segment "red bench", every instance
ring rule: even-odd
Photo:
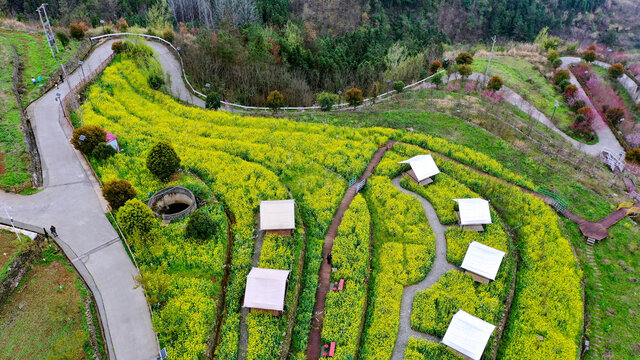
[[[334,282],[333,290],[336,291],[343,291],[344,287],[344,279],[340,279],[338,283],[338,281]]]
[[[326,357],[333,357],[335,353],[336,343],[334,342],[329,343],[331,344],[326,344],[324,345],[324,349],[323,356]],[[328,353],[327,351],[328,349]]]

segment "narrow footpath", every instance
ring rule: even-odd
[[[435,235],[436,243],[435,245],[436,255],[430,270],[426,277],[418,283],[404,288],[402,297],[400,314],[399,329],[391,359],[394,360],[403,360],[409,337],[414,337],[428,340],[434,342],[440,342],[440,339],[431,335],[411,329],[411,313],[413,301],[416,294],[429,288],[435,284],[443,274],[451,270],[457,269],[457,267],[449,263],[446,258],[447,248],[445,232],[448,227],[440,223],[435,210],[431,203],[421,196],[402,187],[400,183],[402,176],[398,176],[392,180],[393,185],[401,192],[412,196],[420,201],[429,222],[431,228]]]
[[[391,140],[385,145],[379,148],[374,154],[365,170],[357,182],[348,188],[330,224],[326,234],[322,252],[322,263],[319,272],[319,282],[316,294],[311,327],[307,349],[307,360],[315,360],[319,359],[321,351],[321,336],[323,323],[326,298],[328,292],[330,288],[330,281],[331,267],[325,259],[330,252],[339,227],[344,214],[357,193],[359,184],[366,181],[372,174],[375,168],[381,160],[388,149],[394,146],[395,141]]]

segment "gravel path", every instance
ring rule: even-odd
[[[446,239],[444,234],[447,227],[440,223],[435,210],[431,204],[424,198],[415,193],[401,187],[400,182],[402,175],[393,179],[392,182],[397,189],[401,192],[412,196],[420,201],[427,217],[430,225],[435,234],[436,242],[436,256],[431,268],[425,279],[418,283],[404,288],[401,305],[399,329],[391,360],[403,360],[405,351],[410,336],[424,339],[436,342],[440,342],[439,338],[411,329],[410,323],[412,305],[415,294],[420,291],[426,290],[437,282],[444,273],[451,270],[457,269],[457,267],[447,262],[446,257]]]

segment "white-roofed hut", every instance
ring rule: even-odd
[[[506,253],[475,241],[473,241],[469,246],[467,250],[461,266],[467,273],[471,274],[475,281],[481,282],[487,284],[491,281],[495,280],[502,261]]]
[[[260,268],[253,267],[247,276],[244,303],[244,307],[253,310],[268,312],[274,315],[279,315],[284,311],[285,297],[288,279],[290,272],[289,270],[283,270]]]
[[[460,309],[453,317],[442,340],[443,343],[465,359],[476,360],[480,360],[488,341],[491,336],[495,326],[480,319]]]
[[[458,203],[459,209],[457,213],[460,226],[464,229],[476,231],[484,231],[484,227],[483,225],[492,223],[489,203],[487,200],[476,198],[471,199],[452,199]]]
[[[295,200],[292,199],[288,200],[276,200],[262,201],[260,204],[260,230],[265,231],[269,234],[273,234],[289,236],[291,235],[295,229]]]
[[[426,185],[433,182],[433,176],[441,173],[431,155],[418,155],[398,163],[403,164],[409,164],[411,167],[411,169],[403,174],[411,178],[415,182],[420,185]]]

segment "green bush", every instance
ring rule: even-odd
[[[116,154],[116,149],[115,149],[111,146],[103,142],[99,142],[91,152],[91,154],[95,159],[103,161]]]
[[[563,80],[559,82],[558,85],[562,92],[565,92],[565,89],[572,84],[571,83],[569,80]]]
[[[174,149],[167,141],[158,141],[153,147],[149,153],[146,160],[146,164],[149,171],[163,181],[168,180],[178,169],[181,161]]]
[[[119,225],[126,235],[131,235],[136,233],[143,234],[149,233],[157,224],[156,219],[151,209],[146,205],[137,199],[132,199],[127,201],[118,211],[116,217]]]
[[[491,77],[487,84],[487,89],[489,89],[495,91],[499,91],[502,87],[504,83],[501,77],[497,75],[496,75],[492,77]]]
[[[393,83],[393,88],[396,92],[400,93],[404,91],[405,83],[402,81],[397,81]]]
[[[171,43],[173,43],[174,39],[174,33],[171,29],[167,29],[163,31],[162,38],[167,41]]]
[[[316,95],[316,100],[317,102],[320,106],[322,111],[331,111],[333,107],[333,105],[339,102],[339,96],[336,94],[331,93],[327,92],[322,92]]]
[[[345,94],[345,98],[348,103],[355,108],[357,106],[362,104],[363,102],[363,95],[362,90],[361,90],[357,88],[350,88]]]
[[[458,72],[461,76],[464,79],[469,76],[473,73],[473,71],[470,65],[464,64],[458,66]]]
[[[60,44],[61,44],[63,48],[66,48],[70,41],[69,37],[67,35],[64,31],[59,30],[55,32],[55,36]]]
[[[197,209],[190,215],[184,231],[185,237],[197,240],[202,242],[211,238],[220,230],[219,225],[206,210],[201,209]]]
[[[135,198],[136,192],[131,183],[125,180],[114,180],[104,185],[102,189],[102,193],[105,199],[109,204],[113,210],[117,210],[123,206],[128,201]]]
[[[275,90],[268,95],[266,102],[267,107],[268,107],[276,111],[280,108],[284,106],[284,97],[279,91]]]
[[[562,61],[559,57],[558,59],[553,60],[552,63],[553,68],[557,68],[561,66],[562,65]]]
[[[113,52],[117,54],[126,51],[127,47],[124,41],[116,41],[114,43],[113,41],[111,48]]]
[[[430,74],[434,74],[439,71],[439,69],[443,67],[442,63],[440,61],[434,60],[436,61],[432,61],[429,66],[429,70]]]
[[[565,80],[567,80],[567,82],[570,78],[570,74],[568,70],[559,70],[557,71],[556,71],[553,77],[554,83],[557,85],[559,85],[559,83]]]
[[[621,63],[618,63],[611,65],[608,70],[608,73],[611,78],[615,79],[619,78],[623,75],[625,71],[624,67]]]
[[[222,105],[222,98],[220,94],[216,91],[212,91],[207,94],[205,102],[205,105],[207,109],[211,109],[218,110]]]
[[[69,28],[70,36],[77,40],[82,40],[85,34],[85,31],[83,25],[78,23],[70,23]]]
[[[557,50],[550,50],[547,56],[547,60],[552,63],[557,59],[559,58],[559,54]]]
[[[435,343],[431,341],[410,337],[405,351],[404,360],[460,360],[461,358],[445,345],[441,343]]]
[[[157,90],[161,88],[164,84],[164,79],[161,75],[157,74],[152,74],[148,76],[148,82],[149,86],[155,90]]]
[[[81,126],[73,131],[71,142],[75,148],[81,151],[86,155],[90,155],[91,153],[98,144],[106,142],[106,135],[105,131],[101,128],[97,126]]]
[[[611,107],[606,110],[605,115],[606,119],[613,125],[617,125],[617,124],[625,115],[625,110],[624,108],[620,106],[615,106],[617,107]]]
[[[586,62],[590,63],[596,60],[596,52],[592,50],[587,50],[583,52],[583,58]]]
[[[472,64],[474,60],[472,55],[468,52],[460,52],[456,58],[455,57],[456,64],[461,65],[470,65]]]
[[[632,163],[640,165],[640,148],[634,148],[627,152],[625,156],[625,160]]]

